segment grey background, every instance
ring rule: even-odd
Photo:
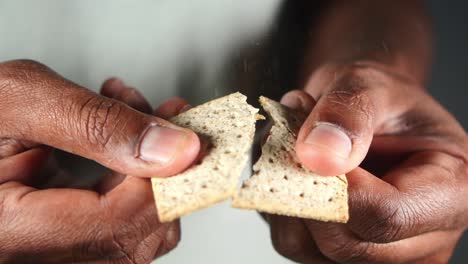
[[[433,25],[435,36],[435,53],[432,78],[429,84],[429,90],[462,124],[466,131],[468,127],[468,49],[468,20],[467,16],[468,6],[466,1],[444,1],[432,0],[427,2],[433,17]],[[450,263],[468,263],[468,236],[465,231],[465,235],[458,245]],[[460,197],[466,201],[468,197]]]
[[[114,75],[122,77],[126,82],[141,89],[154,106],[175,95],[187,97],[195,104],[220,95],[240,87],[246,90],[250,87],[259,88],[273,96],[281,94],[270,88],[275,86],[294,87],[294,82],[287,82],[288,77],[292,78],[301,46],[300,30],[295,27],[280,27],[277,22],[282,19],[299,24],[304,22],[302,17],[288,16],[279,11],[279,7],[284,8],[280,0],[244,0],[142,1],[106,0],[100,1],[89,0],[75,1],[47,0],[42,1],[26,0],[0,0],[0,61],[22,58],[34,59],[43,62],[71,80],[96,91],[104,79]],[[167,263],[289,263],[275,253],[270,243],[268,229],[256,213],[229,209],[227,202],[193,214],[182,219],[183,239],[178,248],[156,262]],[[434,67],[431,81],[428,87],[431,93],[456,116],[466,129],[468,125],[467,104],[468,71],[466,66],[468,58],[467,5],[465,1],[444,1],[432,0],[427,2],[434,19],[435,45]],[[452,263],[468,263],[468,237],[464,237],[453,257]],[[285,50],[289,51],[289,62],[277,64],[285,58],[275,56]]]

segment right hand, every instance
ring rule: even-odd
[[[459,238],[467,228],[468,218],[468,207],[461,197],[468,197],[468,139],[464,130],[454,117],[431,97],[422,85],[410,78],[404,78],[382,64],[358,62],[346,65],[329,64],[316,70],[312,75],[305,91],[291,91],[283,97],[282,103],[309,114],[298,135],[296,150],[297,156],[305,167],[322,175],[337,175],[345,173],[348,180],[349,221],[345,224],[323,222],[305,219],[271,216],[270,221],[273,243],[278,251],[291,258],[308,263],[447,263]]]
[[[67,80],[40,63],[24,60],[0,63],[0,232],[0,262],[17,263],[62,263],[87,261],[95,263],[106,261],[112,263],[149,263],[154,256],[174,246],[178,240],[178,226],[173,223],[163,224],[158,221],[150,181],[146,177],[164,177],[178,173],[190,165],[197,156],[200,146],[198,137],[191,131],[176,126],[160,118],[142,113],[121,102],[98,95]],[[41,190],[31,187],[37,174],[43,167],[50,154],[50,147],[64,150],[95,161],[122,174],[136,176],[125,178],[122,183],[104,192],[74,189],[47,189]],[[174,105],[165,111],[170,112],[179,107]]]

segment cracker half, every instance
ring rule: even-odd
[[[254,172],[252,176],[245,181],[233,201],[232,206],[238,208],[256,210],[268,213],[334,222],[347,222],[349,216],[348,207],[347,181],[345,175],[335,176],[321,176],[303,167],[296,156],[294,147],[299,129],[307,116],[303,114],[292,110],[266,97],[261,97],[259,102],[274,122],[268,137],[262,148],[262,155],[253,168]]]
[[[204,208],[232,197],[235,193],[242,172],[247,162],[255,131],[255,122],[259,117],[258,110],[247,103],[245,96],[239,93],[234,93],[227,96],[214,100],[191,109],[171,119],[173,123],[190,129],[197,133],[202,140],[207,145],[206,154],[199,162],[178,175],[166,178],[152,178],[151,180],[159,218],[161,222],[169,222],[193,211]]]

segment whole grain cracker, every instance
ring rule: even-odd
[[[262,148],[262,155],[255,165],[253,175],[245,181],[233,201],[232,206],[237,208],[257,210],[263,212],[325,221],[340,222],[347,222],[349,216],[348,207],[347,181],[345,175],[335,176],[323,176],[316,174],[302,166],[297,157],[294,148],[295,143],[299,129],[306,117],[304,114],[292,110],[266,97],[260,97],[260,103],[273,120],[273,124],[268,137]]]
[[[193,211],[204,208],[216,203],[232,197],[236,190],[242,171],[246,164],[254,136],[256,119],[259,119],[258,110],[247,103],[245,96],[239,93],[234,93],[193,108],[171,119],[174,124],[193,130],[208,146],[207,153],[200,163],[192,166],[185,171],[175,176],[166,178],[151,178],[152,185],[159,218],[161,222],[169,222]]]

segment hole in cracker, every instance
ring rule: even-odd
[[[212,168],[214,169],[212,170],[218,171],[220,169],[216,166]]]
[[[329,198],[328,201],[328,202],[332,202],[333,200],[333,198]]]
[[[288,180],[288,176],[286,175],[284,175],[283,179],[286,180]]]
[[[317,181],[313,181],[313,184],[316,185],[318,184]]]
[[[245,183],[243,183],[241,187],[243,189],[247,188],[249,186]]]
[[[238,134],[237,137],[238,138],[242,138],[242,135]]]
[[[190,123],[192,122],[188,121],[183,124],[186,126],[188,126],[192,124]]]
[[[270,188],[269,192],[270,191],[272,193],[276,192],[275,191],[275,189],[274,188]]]
[[[205,124],[202,128],[203,130],[207,130],[207,126]]]
[[[201,187],[204,189],[208,188],[207,187],[206,183],[205,185],[204,183]]]
[[[300,198],[304,198],[304,193],[300,193],[299,196]]]
[[[269,160],[269,163],[274,163],[273,159],[271,158],[269,158],[268,162]]]

